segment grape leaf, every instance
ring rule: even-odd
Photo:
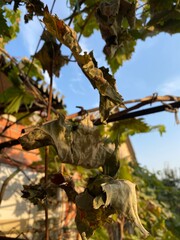
[[[78,43],[76,35],[76,32],[73,30],[61,20],[56,16],[52,16],[48,11],[47,7],[46,7],[44,12],[44,16],[43,21],[45,24],[48,31],[54,36],[62,43],[68,47],[74,54],[77,54],[81,52],[81,49]]]
[[[161,136],[164,131],[165,133],[165,129],[163,125],[151,126],[150,126],[144,122],[145,121],[141,118],[137,119],[133,118],[134,119],[129,119],[123,120],[119,122],[114,123],[113,125],[108,125],[110,126],[106,128],[106,132],[109,141],[118,145],[123,142],[126,141],[127,137],[127,136],[132,135],[139,133],[146,133],[156,129],[160,132]]]
[[[85,239],[89,238],[93,234],[94,230],[108,221],[108,217],[114,213],[118,213],[127,218],[135,224],[146,238],[149,234],[146,230],[142,225],[138,215],[137,206],[137,201],[135,188],[135,184],[127,180],[114,180],[113,178],[103,175],[99,175],[91,179],[90,179],[84,192],[77,195],[75,201],[77,208],[76,222],[78,230],[83,238]]]
[[[96,20],[94,13],[93,15],[93,10],[91,10],[85,18],[84,19],[83,15],[80,15],[80,14],[74,17],[73,24],[74,22],[74,30],[79,33],[81,33],[84,37],[88,37],[92,35],[94,32],[94,30],[99,28],[99,27]]]
[[[100,2],[96,12],[96,17],[98,22],[102,37],[105,40],[106,44],[104,48],[104,52],[107,58],[108,58],[112,59],[118,50],[122,51],[123,47],[124,49],[123,41],[126,41],[126,34],[129,28],[132,29],[135,27],[135,23],[136,17],[135,19],[136,3],[134,2],[130,2],[126,0],[116,0],[114,1],[106,1]]]
[[[41,64],[44,71],[47,70],[50,76],[53,74],[57,77],[59,77],[59,74],[61,67],[68,63],[67,58],[67,56],[62,56],[61,54],[60,47],[61,46],[56,43],[47,41],[49,42],[45,42],[41,49],[34,55],[35,58],[39,60]]]
[[[22,104],[26,105],[26,106],[32,103],[34,99],[34,97],[26,92],[25,91],[23,88],[19,88],[14,86],[5,90],[0,96],[0,103],[3,103],[5,106],[5,113],[17,113],[19,109]]]
[[[121,43],[121,47],[117,49],[116,50],[115,54],[114,54],[113,58],[107,55],[106,58],[107,61],[110,66],[113,73],[113,74],[117,71],[119,67],[123,65],[123,63],[125,60],[129,60],[131,58],[133,51],[134,53],[136,43],[136,39],[135,41],[132,36],[127,32],[123,32],[122,36],[120,37],[122,38]]]
[[[107,116],[107,113],[111,110],[109,109],[111,106],[118,105],[124,108],[123,101],[123,100],[121,96],[117,91],[114,84],[109,83],[110,76],[111,75],[106,73],[107,79],[105,77],[102,70],[98,68],[96,60],[95,60],[92,52],[88,53],[84,51],[84,54],[79,54],[81,53],[81,49],[79,45],[77,40],[75,31],[73,30],[68,26],[61,20],[56,17],[58,16],[53,16],[49,13],[47,9],[45,11],[44,18],[43,20],[46,26],[47,30],[61,42],[67,46],[72,52],[78,64],[82,70],[93,86],[93,87],[98,89],[101,96],[104,96],[108,98],[108,100],[112,102],[114,104],[105,104],[104,103],[104,99],[99,102],[105,105],[102,106],[108,108],[106,112],[101,111],[101,113],[106,115],[102,115],[102,118],[104,121]]]
[[[10,38],[9,25],[8,27],[7,21],[4,16],[5,11],[2,9],[0,9],[0,27],[1,25],[0,30],[0,36],[6,36]]]
[[[75,165],[82,166],[86,168],[96,168],[100,166],[103,166],[105,162],[111,161],[111,157],[113,150],[106,146],[105,139],[102,138],[98,127],[87,126],[81,123],[79,124],[67,121],[66,121],[61,117],[58,119],[50,122],[38,127],[36,127],[29,132],[24,134],[19,140],[22,146],[25,150],[29,150],[49,145],[53,145],[57,152],[61,162],[68,163]],[[112,169],[112,174],[114,172]],[[112,162],[113,164],[114,157]]]

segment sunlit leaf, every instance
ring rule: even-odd
[[[29,72],[29,75],[28,76],[32,78],[36,78],[38,80],[43,80],[44,78],[44,76],[42,72],[42,68],[41,68],[39,63],[35,58],[33,62],[28,59],[29,58],[24,57],[24,59],[23,57],[19,63],[18,62],[19,69],[20,69],[24,72],[26,73]],[[30,68],[30,72],[29,70]]]
[[[107,133],[109,137],[109,140],[113,142],[114,143],[121,143],[126,141],[127,137],[138,133],[145,133],[149,132],[153,130],[157,130],[160,132],[161,136],[163,132],[164,134],[165,128],[163,125],[151,126],[147,125],[144,120],[140,118],[138,119],[133,118],[131,119],[123,120],[119,122],[117,122],[111,125],[109,125],[109,130],[107,127]]]
[[[0,32],[0,36],[6,36],[10,37],[9,26],[8,28],[7,20],[5,18],[4,14],[4,10],[2,9],[0,9],[0,27],[1,25]]]
[[[46,9],[45,13],[44,18],[43,20],[46,26],[47,30],[61,42],[67,46],[72,52],[78,64],[93,86],[93,87],[98,89],[100,94],[101,95],[106,97],[115,105],[124,106],[123,101],[121,96],[117,91],[114,84],[109,83],[110,74],[107,73],[108,78],[106,79],[104,75],[102,69],[98,68],[96,60],[95,60],[92,52],[89,53],[89,55],[86,51],[84,54],[80,54],[81,50],[77,40],[75,31],[73,30],[62,21],[55,16],[51,16]],[[108,109],[103,113],[106,115],[109,110],[110,104],[105,104],[103,105],[108,107]],[[102,117],[104,121],[106,116],[104,116],[102,116]]]
[[[5,112],[8,113],[17,113],[21,105],[24,104],[27,108],[28,109],[28,105],[29,105],[33,102],[34,98],[33,96],[25,92],[23,89],[15,87],[11,87],[6,90],[0,95],[0,102],[4,104],[5,108]]]
[[[20,12],[19,10],[15,12],[5,7],[4,7],[0,9],[0,27],[1,25],[0,32],[0,46],[3,47],[11,40],[14,39],[19,31],[20,16]]]
[[[135,185],[129,181],[125,180],[115,180],[110,177],[101,175],[94,178],[90,180],[85,191],[77,196],[76,199],[77,211],[76,222],[78,230],[83,237],[83,235],[88,238],[92,235],[94,230],[99,226],[108,221],[109,216],[114,213],[118,213],[126,217],[136,225],[145,237],[149,235],[142,225],[139,218],[137,211],[137,201],[136,196]]]
[[[44,13],[44,17],[43,20],[46,26],[47,30],[61,42],[67,46],[73,53],[79,54],[81,51],[81,49],[78,43],[76,36],[76,32],[73,30],[61,20],[56,16],[51,15],[46,8]]]
[[[109,64],[112,71],[114,74],[119,68],[119,67],[123,65],[123,62],[130,59],[135,49],[136,42],[129,34],[129,38],[128,36],[124,38],[124,41],[122,38],[122,47],[117,49],[116,50],[116,51],[113,58],[106,56],[106,59],[108,63]],[[127,35],[126,32],[125,34]]]

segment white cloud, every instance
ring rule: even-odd
[[[77,75],[77,77],[71,79],[71,82],[73,83],[77,82],[76,83],[78,82],[79,83],[83,81],[83,79],[81,79],[85,76],[80,72],[78,72]]]
[[[175,77],[173,79],[173,77],[164,83],[159,86],[158,91],[160,93],[164,95],[180,95],[180,76],[178,77],[179,76]]]
[[[69,86],[72,92],[78,95],[83,95],[81,96],[85,95],[85,90],[83,86],[79,84],[75,83],[77,84],[74,84],[70,83]]]
[[[42,27],[37,19],[34,18],[33,21],[28,21],[30,22],[28,24],[22,23],[21,22],[21,26],[22,36],[24,44],[26,47],[29,54],[32,55],[34,54],[40,37],[42,33]]]

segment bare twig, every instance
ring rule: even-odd
[[[74,12],[73,10],[73,12],[70,16],[63,19],[63,21],[71,20],[72,19],[80,14],[85,13],[90,11],[92,7],[95,7],[92,5],[89,7],[84,7],[82,10],[76,11],[76,8]]]
[[[26,113],[28,114],[24,115],[18,119],[14,122],[8,125],[9,124],[6,125],[0,134],[0,136],[9,128],[16,124],[23,119],[29,116],[31,113]],[[7,121],[7,123],[8,123],[8,122]]]
[[[35,58],[35,54],[36,54],[40,45],[40,43],[42,39],[41,37],[45,29],[45,27],[43,27],[42,33],[37,44],[34,54],[32,57],[31,62],[26,74],[26,77],[28,77],[33,64]],[[53,2],[51,8],[50,13],[52,13],[54,6],[56,2],[56,0],[53,0]]]
[[[132,118],[146,115],[164,111],[167,111],[167,103],[165,106],[164,103],[165,101],[170,102],[174,102],[168,104],[169,107],[176,109],[180,108],[180,97],[172,96],[169,95],[165,96],[157,96],[155,99],[153,96],[149,96],[141,99],[129,100],[124,102],[124,104],[139,103],[123,111],[121,111],[115,114],[110,115],[109,120],[108,118],[107,122],[121,121],[120,120]],[[0,144],[0,150],[6,147],[10,147],[19,144],[18,138],[14,140],[9,141],[1,143]],[[153,107],[137,111],[133,110],[138,109],[148,104],[152,104],[155,102],[163,102],[163,104],[159,106],[155,107]],[[66,119],[69,120],[81,116],[81,111],[67,116]],[[99,111],[99,108],[93,108],[86,111],[89,113]],[[94,125],[98,125],[102,124],[99,118],[94,121]]]
[[[6,148],[11,147],[15,145],[18,145],[19,143],[18,139],[13,139],[15,140],[12,140],[0,143],[0,151],[4,148],[5,148],[8,147]]]
[[[116,113],[111,115],[107,121],[108,123],[111,122],[119,121],[121,120],[133,118],[150,114],[153,114],[158,112],[167,111],[167,106],[163,105],[155,107],[154,107],[137,111],[135,111],[124,114],[123,111],[121,112]],[[178,101],[176,102],[171,103],[168,105],[175,109],[180,108],[180,101]],[[100,125],[102,124],[100,120],[101,119],[96,119],[98,120],[94,121],[94,125]]]
[[[54,50],[52,47],[52,62],[51,66],[50,81],[49,92],[49,96],[47,110],[47,116],[46,120],[49,121],[51,118],[51,110],[52,104],[53,82],[53,76],[54,60]],[[49,231],[48,214],[48,205],[47,201],[44,207],[45,207],[45,239],[48,240],[49,240]],[[49,150],[49,146],[46,146],[45,149],[45,184],[49,183],[48,182],[48,162]],[[47,200],[48,202],[48,199]]]
[[[126,109],[123,111],[121,111],[121,114],[124,114],[136,109],[137,109],[148,104],[152,104],[156,102],[164,102],[168,101],[169,102],[176,101],[180,101],[180,97],[176,96],[167,95],[163,96],[154,96],[155,94],[151,95],[153,96],[148,96],[140,99],[136,99],[124,101],[124,103],[125,105],[134,103],[138,103],[138,104]],[[77,117],[80,116],[80,112],[78,112],[67,116],[66,119],[72,119]],[[87,112],[89,113],[99,111],[99,109],[97,106],[96,108],[88,109]]]

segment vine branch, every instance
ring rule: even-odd
[[[164,104],[160,106],[150,108],[137,111],[131,112],[124,114],[123,115],[123,111],[121,112],[116,113],[111,115],[107,121],[107,123],[112,122],[118,121],[131,118],[138,117],[150,114],[152,114],[164,111],[169,111],[169,109],[174,109],[173,112],[176,113],[177,113],[177,108],[180,108],[180,101],[179,101],[172,103],[168,104]],[[100,120],[101,119],[96,119],[98,120],[94,121],[94,125],[100,125],[102,124]]]
[[[107,119],[107,123],[109,122],[113,122],[122,120],[132,118],[143,116],[150,114],[159,113],[157,112],[167,111],[177,113],[176,109],[180,108],[180,97],[167,95],[168,96],[156,96],[156,99],[154,96],[150,96],[140,99],[129,100],[124,102],[126,104],[130,104],[135,102],[139,103],[134,106],[123,111],[113,114]],[[5,141],[7,142],[0,143],[0,150],[1,150],[6,147],[11,147],[15,145],[18,145],[19,143],[18,139],[14,139],[16,140]],[[148,108],[142,110],[134,111],[132,111],[148,104],[152,104],[155,102],[162,102],[162,105],[154,107]],[[78,117],[78,116],[82,116],[82,109],[81,111],[67,116],[66,119],[69,120]],[[85,112],[91,113],[99,110],[99,108],[93,108],[88,110]],[[95,119],[94,121],[94,125],[98,125],[102,124],[101,120],[99,119]],[[167,102],[172,102],[173,100],[173,103],[164,103]]]
[[[146,105],[151,104],[151,105],[156,102],[172,102],[172,101],[176,102],[180,101],[180,97],[176,96],[169,95],[161,96],[157,96],[157,94],[153,94],[152,96],[148,96],[140,99],[136,99],[124,101],[124,105],[135,103],[139,103],[135,105],[122,111],[121,112],[122,115],[139,108]],[[67,116],[66,119],[72,119],[77,117],[81,115],[81,110],[80,112],[74,113]],[[86,112],[91,113],[97,111],[99,111],[99,108],[97,107],[95,108],[94,108],[86,110]]]

